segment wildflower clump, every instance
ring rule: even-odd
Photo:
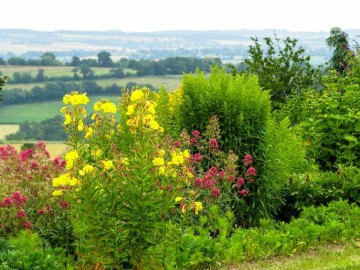
[[[190,157],[190,150],[175,148],[171,139],[164,134],[164,128],[160,125],[161,117],[157,115],[157,94],[145,88],[123,94],[119,107],[105,99],[94,104],[94,112],[91,116],[91,122],[78,128],[83,119],[85,110],[77,103],[71,103],[63,109],[65,120],[70,115],[71,121],[64,126],[69,135],[69,143],[71,150],[65,154],[66,172],[53,179],[53,196],[68,203],[68,209],[75,232],[79,240],[79,260],[85,263],[98,263],[107,267],[122,267],[120,262],[127,262],[134,266],[140,266],[150,247],[166,239],[167,232],[172,226],[170,213],[176,206],[175,197],[183,194],[183,187],[194,177],[189,169]],[[198,215],[203,209],[202,201],[193,200],[187,209],[193,208],[194,215]],[[120,121],[116,123],[116,114],[120,114]],[[72,93],[69,98],[76,94]]]

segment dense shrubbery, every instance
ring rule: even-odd
[[[225,262],[239,262],[276,255],[289,255],[326,243],[342,243],[359,240],[360,235],[359,180],[358,153],[358,112],[355,105],[359,103],[357,55],[352,55],[350,74],[330,74],[324,84],[326,88],[319,92],[310,90],[300,93],[276,112],[272,111],[269,93],[261,88],[256,77],[252,75],[227,74],[225,69],[214,67],[209,78],[199,71],[185,76],[178,91],[169,94],[162,88],[158,93],[145,88],[124,92],[119,105],[104,99],[94,103],[94,114],[88,116],[84,106],[89,100],[86,94],[74,91],[62,97],[65,105],[61,110],[68,139],[69,149],[63,159],[50,160],[42,142],[18,154],[11,146],[0,147],[0,170],[5,184],[0,186],[1,201],[0,206],[0,264],[5,269],[31,269],[35,265],[49,268],[112,269],[202,269],[215,266]],[[116,124],[116,114],[121,118]]]

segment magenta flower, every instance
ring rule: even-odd
[[[26,212],[23,210],[21,210],[15,215],[20,218],[24,218],[26,216]]]
[[[213,188],[212,191],[211,196],[215,198],[219,198],[221,193],[219,189],[215,188]]]
[[[13,203],[10,197],[5,197],[7,198],[4,198],[0,204],[2,207],[11,207]]]
[[[211,139],[210,142],[210,148],[213,149],[218,149],[219,147],[219,145],[216,139]]]
[[[181,146],[181,143],[179,141],[175,141],[174,144],[175,147],[177,148]]]
[[[198,130],[194,130],[193,129],[192,134],[195,138],[200,138],[201,136],[200,137],[200,132]]]
[[[239,187],[239,188],[245,184],[245,182],[244,178],[240,177],[239,179],[238,177],[237,183],[237,187]]]
[[[194,145],[196,143],[196,139],[194,138],[190,138],[189,141],[190,144]]]
[[[256,176],[257,174],[256,173],[256,169],[252,167],[249,167],[247,170],[245,175],[248,177],[249,176]]]
[[[239,193],[244,196],[247,196],[249,193],[249,191],[245,189],[243,191],[242,189]]]
[[[243,159],[243,163],[245,167],[250,166],[248,165],[252,164],[253,160],[252,156],[248,154],[246,155],[245,155]]]
[[[23,228],[26,229],[31,229],[32,227],[32,226],[31,222],[27,221],[25,223],[24,221]]]

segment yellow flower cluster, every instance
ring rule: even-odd
[[[171,160],[166,163],[165,162],[164,155],[165,157],[165,151],[163,150],[159,150],[158,153],[157,157],[155,157],[152,161],[153,165],[158,167],[158,170],[160,175],[164,175],[176,177],[177,176],[176,169],[174,168],[169,167],[169,166],[174,165],[180,165],[184,163],[186,159],[190,159],[190,155],[188,150],[186,150],[182,152],[177,150],[172,152],[171,155]],[[190,178],[194,177],[193,176],[189,171],[187,175]]]
[[[74,91],[69,94],[66,94],[63,98],[63,103],[65,104],[69,104],[69,103],[74,106],[80,105],[82,104],[84,105],[88,103],[89,101],[88,97],[87,97],[86,93],[79,94],[77,91]]]
[[[60,176],[53,179],[53,185],[54,187],[63,186],[74,186],[78,184],[79,183],[78,179],[70,175],[70,173],[64,173],[66,174],[61,174]]]
[[[203,207],[202,202],[199,202],[197,201],[193,203],[191,209],[195,209],[194,210],[195,215],[198,215],[199,211],[203,210]],[[176,197],[175,199],[175,203],[179,203],[185,201],[186,201],[186,199],[182,197]],[[181,209],[182,213],[188,212],[187,211],[187,205],[185,204],[181,204]]]
[[[84,176],[85,174],[89,174],[93,172],[94,168],[92,165],[87,165],[89,164],[85,165],[82,169],[83,170],[79,170],[79,175]]]
[[[79,154],[78,154],[77,150],[73,150],[65,154],[66,168],[67,170],[71,170],[73,168],[74,164],[75,161],[79,158]]]
[[[115,104],[111,102],[106,99],[102,99],[104,100],[99,101],[94,104],[93,109],[96,111],[100,111],[106,113],[116,113],[117,109]]]
[[[107,171],[113,168],[113,161],[111,160],[103,160],[102,163],[104,171]]]
[[[144,88],[145,89],[137,90],[133,91],[130,97],[130,103],[127,107],[126,115],[133,117],[127,120],[126,124],[132,128],[137,128],[141,124],[154,130],[158,130],[163,133],[163,129],[155,119],[156,111],[155,109],[157,105],[156,101],[150,100],[146,100],[148,97],[148,89]]]

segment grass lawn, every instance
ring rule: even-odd
[[[292,257],[281,257],[271,258],[264,260],[252,262],[247,262],[236,265],[226,265],[215,269],[222,270],[288,270],[307,270],[311,269],[316,270],[360,270],[360,241],[359,243],[342,246],[334,245],[330,245],[310,251],[295,255]]]
[[[57,115],[62,115],[59,111],[64,105],[61,99],[58,101],[53,101],[38,103],[25,104],[17,105],[13,105],[0,107],[0,124],[15,124],[22,123],[26,121],[33,122],[31,121],[39,122],[46,119],[51,118]],[[94,103],[99,100],[105,98],[110,100],[115,103],[118,103],[120,97],[116,96],[89,96],[90,103],[85,106],[88,113],[90,113],[94,110],[92,108]]]

